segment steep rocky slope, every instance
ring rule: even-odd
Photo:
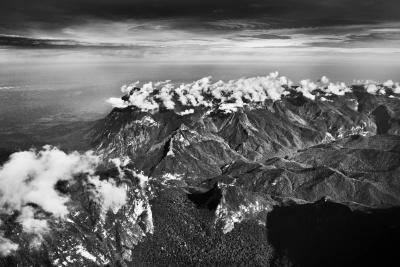
[[[106,158],[123,157],[129,157],[136,166],[147,174],[157,176],[169,171],[186,178],[210,178],[221,173],[220,168],[237,160],[244,160],[262,163],[275,156],[285,157],[310,146],[340,138],[353,134],[372,135],[376,134],[376,124],[373,118],[367,113],[355,111],[348,99],[353,95],[339,96],[332,96],[332,101],[314,101],[306,98],[299,94],[295,94],[280,101],[267,101],[262,105],[253,107],[247,106],[239,109],[235,112],[225,113],[216,108],[198,107],[191,114],[180,115],[173,111],[167,110],[162,110],[155,112],[143,112],[134,107],[116,108],[103,120],[98,123],[93,133],[93,144]],[[177,164],[183,168],[176,168]]]

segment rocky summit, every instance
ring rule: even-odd
[[[209,84],[208,80],[202,80],[189,86],[174,87],[164,84],[155,89],[148,86],[124,88],[125,96],[112,100],[116,107],[103,119],[83,126],[71,127],[68,133],[60,134],[49,143],[67,150],[79,146],[90,148],[97,158],[95,170],[73,173],[72,179],[61,179],[55,183],[55,190],[67,199],[64,203],[69,211],[62,218],[53,216],[50,209],[40,207],[31,200],[26,202],[36,214],[30,219],[46,221],[47,227],[45,232],[26,231],[26,225],[21,225],[21,211],[14,211],[2,215],[1,238],[8,241],[10,254],[4,254],[0,261],[3,266],[276,266],[332,266],[379,265],[392,266],[397,253],[394,249],[400,240],[400,98],[396,87],[355,85],[350,87],[340,84],[313,85],[307,81],[296,87],[283,78],[273,76],[257,82],[262,87],[244,87],[248,81]],[[116,199],[107,200],[116,187],[127,195],[119,206]],[[279,90],[267,91],[260,97],[264,83]],[[239,96],[227,88],[245,88]]]

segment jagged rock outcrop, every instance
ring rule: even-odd
[[[262,163],[273,157],[291,155],[302,149],[324,142],[354,134],[371,135],[376,134],[376,124],[372,115],[354,110],[353,101],[347,100],[355,96],[351,94],[344,96],[331,96],[330,101],[312,100],[299,95],[292,95],[275,102],[267,100],[264,104],[251,107],[240,108],[235,112],[226,114],[213,107],[195,107],[193,113],[181,115],[170,110],[162,110],[155,112],[144,112],[134,107],[129,107],[124,109],[116,108],[103,120],[98,122],[92,133],[94,145],[104,158],[129,157],[135,165],[149,175],[160,176],[164,173],[169,173],[173,172],[189,180],[210,178],[221,173],[220,168],[234,161],[241,160],[255,161]]]

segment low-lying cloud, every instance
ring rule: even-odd
[[[78,179],[83,179],[87,178],[87,182],[94,185],[93,194],[105,212],[110,209],[115,212],[126,203],[126,187],[118,186],[113,179],[102,180],[94,174],[100,162],[100,158],[90,151],[82,154],[77,152],[66,153],[54,147],[46,146],[40,151],[31,150],[13,153],[4,165],[0,167],[0,213],[4,215],[19,214],[15,221],[22,226],[22,232],[34,235],[35,243],[40,245],[43,235],[50,230],[49,222],[66,219],[69,212],[70,196],[57,190],[57,184],[61,181],[73,183]],[[18,248],[18,244],[0,234],[0,253],[5,256],[14,251]]]
[[[122,92],[129,94],[129,98],[124,100],[117,98],[111,98],[107,101],[114,106],[121,108],[129,106],[134,106],[139,108],[144,111],[155,110],[161,108],[173,110],[177,104],[190,107],[195,107],[200,106],[211,107],[217,104],[223,110],[227,112],[235,111],[238,107],[242,107],[248,103],[255,102],[262,102],[268,99],[276,100],[280,99],[282,94],[286,94],[286,88],[292,85],[291,81],[275,72],[263,77],[243,78],[226,82],[222,81],[212,82],[212,77],[205,77],[191,83],[175,84],[170,81],[145,83],[138,89],[139,81],[123,87]]]
[[[97,176],[89,179],[89,180],[95,187],[95,192],[96,197],[100,200],[103,214],[109,210],[116,214],[120,208],[126,203],[127,199],[127,193],[126,195],[127,189],[123,186],[117,186],[114,180],[106,181],[99,180]]]
[[[262,103],[267,100],[277,101],[295,91],[302,93],[304,97],[314,100],[319,96],[342,95],[352,92],[352,87],[347,85],[343,82],[331,82],[325,75],[317,81],[313,81],[306,79],[301,81],[296,86],[291,80],[284,76],[279,76],[278,72],[273,72],[266,76],[253,77],[227,81],[228,82],[221,81],[213,82],[211,77],[205,77],[194,82],[177,84],[168,80],[163,82],[149,82],[141,84],[139,81],[122,87],[121,91],[126,94],[123,98],[111,98],[107,100],[112,106],[119,108],[125,108],[131,106],[135,107],[143,111],[152,111],[161,109],[174,110],[178,114],[183,115],[187,115],[184,111],[194,107],[216,107],[220,110],[226,113],[235,112],[239,108],[253,104]],[[384,94],[388,88],[394,93],[400,93],[400,85],[390,80],[383,83],[371,84],[369,81],[360,83],[365,86],[367,92],[374,94],[378,93]]]
[[[0,255],[5,256],[6,256],[15,251],[18,249],[18,245],[10,240],[4,237],[2,233],[0,235]]]
[[[82,154],[75,152],[69,154],[47,145],[43,150],[38,152],[33,150],[14,153],[10,156],[10,160],[3,165],[0,171],[0,206],[3,212],[11,212],[15,210],[20,210],[27,205],[33,203],[39,206],[45,211],[50,213],[57,217],[62,217],[69,213],[65,205],[69,199],[61,194],[54,188],[58,181],[65,180],[70,180],[76,175],[82,173],[93,174],[95,166],[98,164],[99,160],[93,153],[89,152]]]

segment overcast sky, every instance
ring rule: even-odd
[[[111,58],[148,60],[183,61],[189,58],[194,61],[209,60],[233,61],[238,60],[262,60],[275,59],[288,60],[292,58],[325,57],[332,59],[338,55],[344,58],[376,57],[389,61],[398,60],[400,52],[400,1],[396,0],[232,0],[107,0],[42,0],[38,1],[24,0],[1,0],[0,5],[0,58],[7,60],[24,59],[29,56],[40,58],[45,54],[49,57],[59,57],[75,55],[78,59],[97,58]]]

